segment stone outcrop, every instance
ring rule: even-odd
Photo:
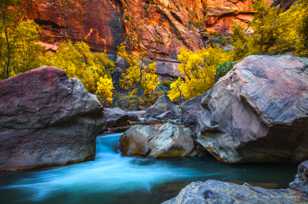
[[[145,110],[145,114],[143,115],[144,119],[144,122],[148,123],[153,122],[163,123],[165,121],[178,120],[180,117],[181,116],[179,107],[170,101],[170,100],[166,95],[162,95],[164,96],[159,97],[156,102]]]
[[[199,134],[197,141],[211,153],[217,159],[228,163],[249,162],[297,162],[302,161],[308,158],[308,63],[308,59],[295,57],[287,55],[280,56],[250,56],[235,65],[234,69],[218,81],[214,87],[203,97],[199,98],[200,104],[194,109],[187,109],[191,116],[184,114],[188,116],[192,125],[196,127]],[[194,116],[198,120],[191,120]],[[186,104],[193,103],[188,101]]]
[[[70,38],[74,40],[86,40],[94,50],[105,50],[114,52],[116,48],[123,39],[127,39],[131,43],[131,47],[136,50],[142,50],[147,51],[149,56],[153,57],[162,56],[174,57],[181,46],[193,49],[198,49],[203,47],[207,40],[207,33],[218,32],[223,33],[230,32],[233,22],[245,26],[252,18],[253,13],[252,4],[252,0],[145,0],[96,0],[86,1],[78,0],[74,1],[54,0],[23,0],[23,6],[29,18],[33,19],[42,26],[42,34],[44,42],[54,43],[66,38]]]
[[[208,180],[204,182],[194,182],[186,186],[176,197],[162,203],[163,204],[210,204],[214,203],[233,204],[247,204],[245,203],[254,204],[269,204],[267,203],[276,204],[296,204],[294,203],[301,204],[308,203],[308,181],[307,177],[308,167],[308,161],[305,161],[298,166],[298,173],[296,176],[294,181],[290,184],[290,188],[280,189],[267,189],[246,184],[241,185],[225,182],[214,180]]]
[[[87,92],[79,80],[75,79],[68,79],[65,73],[61,70],[50,67],[45,67],[33,70],[9,79],[0,81],[0,171],[21,170],[60,165],[92,159],[95,158],[96,136],[102,125],[102,107],[95,96]]]
[[[121,132],[126,130],[132,125],[141,121],[144,113],[146,112],[144,111],[126,111],[119,108],[105,108],[104,111],[104,125],[105,127],[103,131],[106,132]]]
[[[162,125],[139,125],[133,126],[124,133],[121,138],[120,143],[120,149],[123,155],[130,156],[145,156],[158,158],[177,157],[181,157],[190,156],[194,154],[194,142],[192,137],[192,133],[190,129],[183,126],[170,123],[167,123]]]
[[[269,204],[267,203],[276,204],[292,204],[296,203],[299,204],[303,204],[308,202],[308,197],[303,193],[290,189],[267,189],[259,187],[252,186],[248,184],[241,185],[225,182],[214,180],[209,180],[205,182],[196,182],[192,183],[184,188],[178,195],[178,196],[161,204],[210,204],[215,203],[232,204],[236,203],[237,204]]]
[[[295,177],[294,181],[290,183],[290,188],[291,188],[295,190],[303,192],[307,194],[308,194],[308,161],[304,161],[299,165],[297,175]]]

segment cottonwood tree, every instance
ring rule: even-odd
[[[168,93],[169,98],[173,101],[188,99],[202,94],[210,88],[212,87],[215,82],[216,78],[216,71],[218,66],[231,60],[231,53],[227,52],[220,48],[214,48],[211,47],[196,51],[192,51],[185,49],[181,49],[179,55],[178,53],[179,69],[181,75],[178,79],[171,84],[170,89]]]
[[[20,20],[22,16],[17,16],[16,13],[21,13],[18,10],[18,0],[4,0],[0,2],[0,13],[1,17],[0,26],[0,79],[4,79],[14,75],[20,72],[23,72],[36,67],[39,66],[39,58],[41,51],[41,47],[36,43],[39,39],[39,28],[33,21],[27,20]]]
[[[120,82],[120,86],[125,89],[129,91],[131,95],[135,95],[142,96],[142,95],[149,96],[154,93],[157,89],[159,85],[159,79],[156,73],[156,63],[151,63],[147,65],[142,62],[142,54],[136,53],[129,53],[126,49],[125,45],[121,44],[118,49],[118,55],[125,59],[129,65],[128,69],[122,74]]]

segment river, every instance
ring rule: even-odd
[[[240,183],[247,182],[253,184],[269,187],[286,187],[288,183],[292,180],[296,170],[295,165],[285,165],[281,164],[269,165],[228,165],[220,163],[211,158],[172,159],[170,160],[156,160],[147,158],[127,157],[122,157],[117,150],[120,134],[103,135],[97,138],[97,154],[95,160],[78,164],[44,170],[25,172],[9,173],[0,175],[0,204],[7,204],[108,204],[157,204],[176,195],[180,189],[190,182],[209,179],[218,179]]]

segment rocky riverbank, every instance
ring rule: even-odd
[[[233,203],[242,204],[248,203],[253,204],[265,204],[269,203],[274,204],[295,204],[293,203],[301,204],[308,203],[308,196],[307,192],[308,186],[308,160],[299,165],[298,170],[295,180],[291,183],[289,188],[283,189],[267,189],[246,184],[241,185],[225,182],[214,180],[210,180],[203,182],[194,182],[185,187],[176,197],[172,199],[162,203],[163,204],[208,204],[212,203],[235,204]]]
[[[0,171],[14,171],[61,165],[95,159],[95,139],[100,132],[121,131],[126,130],[120,141],[121,155],[160,158],[201,156],[209,153],[218,160],[227,163],[249,163],[300,162],[308,159],[308,59],[288,55],[270,56],[261,55],[247,57],[241,61],[225,76],[218,81],[210,91],[181,104],[174,104],[165,96],[160,97],[155,104],[142,111],[127,111],[117,108],[103,108],[95,95],[88,93],[78,79],[69,79],[64,72],[52,67],[42,67],[0,82]],[[212,180],[194,183],[184,188],[178,196],[164,204],[206,203],[307,203],[308,181],[307,176],[308,162],[303,162],[299,167],[298,174],[288,189],[271,190],[252,186],[247,184],[241,185]]]
[[[172,104],[166,97],[162,97],[153,106],[146,110],[142,121],[146,126],[150,121],[163,124],[167,122],[183,125],[192,129],[194,141],[218,160],[228,163],[283,162],[298,162],[308,159],[308,91],[308,59],[286,55],[280,56],[250,56],[235,65],[234,69],[215,84],[213,88],[203,95],[179,105]],[[133,130],[128,130],[129,134],[122,136],[134,138],[138,134],[132,135]],[[140,150],[147,143],[136,143]],[[150,131],[152,128],[144,128]],[[138,129],[143,129],[139,125]]]

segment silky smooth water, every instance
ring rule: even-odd
[[[0,204],[28,204],[32,203],[43,204],[124,204],[128,203],[133,204],[157,204],[177,194],[179,190],[187,184],[193,181],[212,179],[217,179],[241,183],[246,182],[263,186],[278,187],[284,187],[291,181],[295,172],[295,166],[285,165],[227,165],[219,163],[210,158],[203,158],[168,160],[157,160],[145,158],[127,157],[122,157],[117,150],[120,134],[109,135],[98,137],[97,142],[97,153],[95,161],[91,161],[73,165],[38,171],[0,175]]]

